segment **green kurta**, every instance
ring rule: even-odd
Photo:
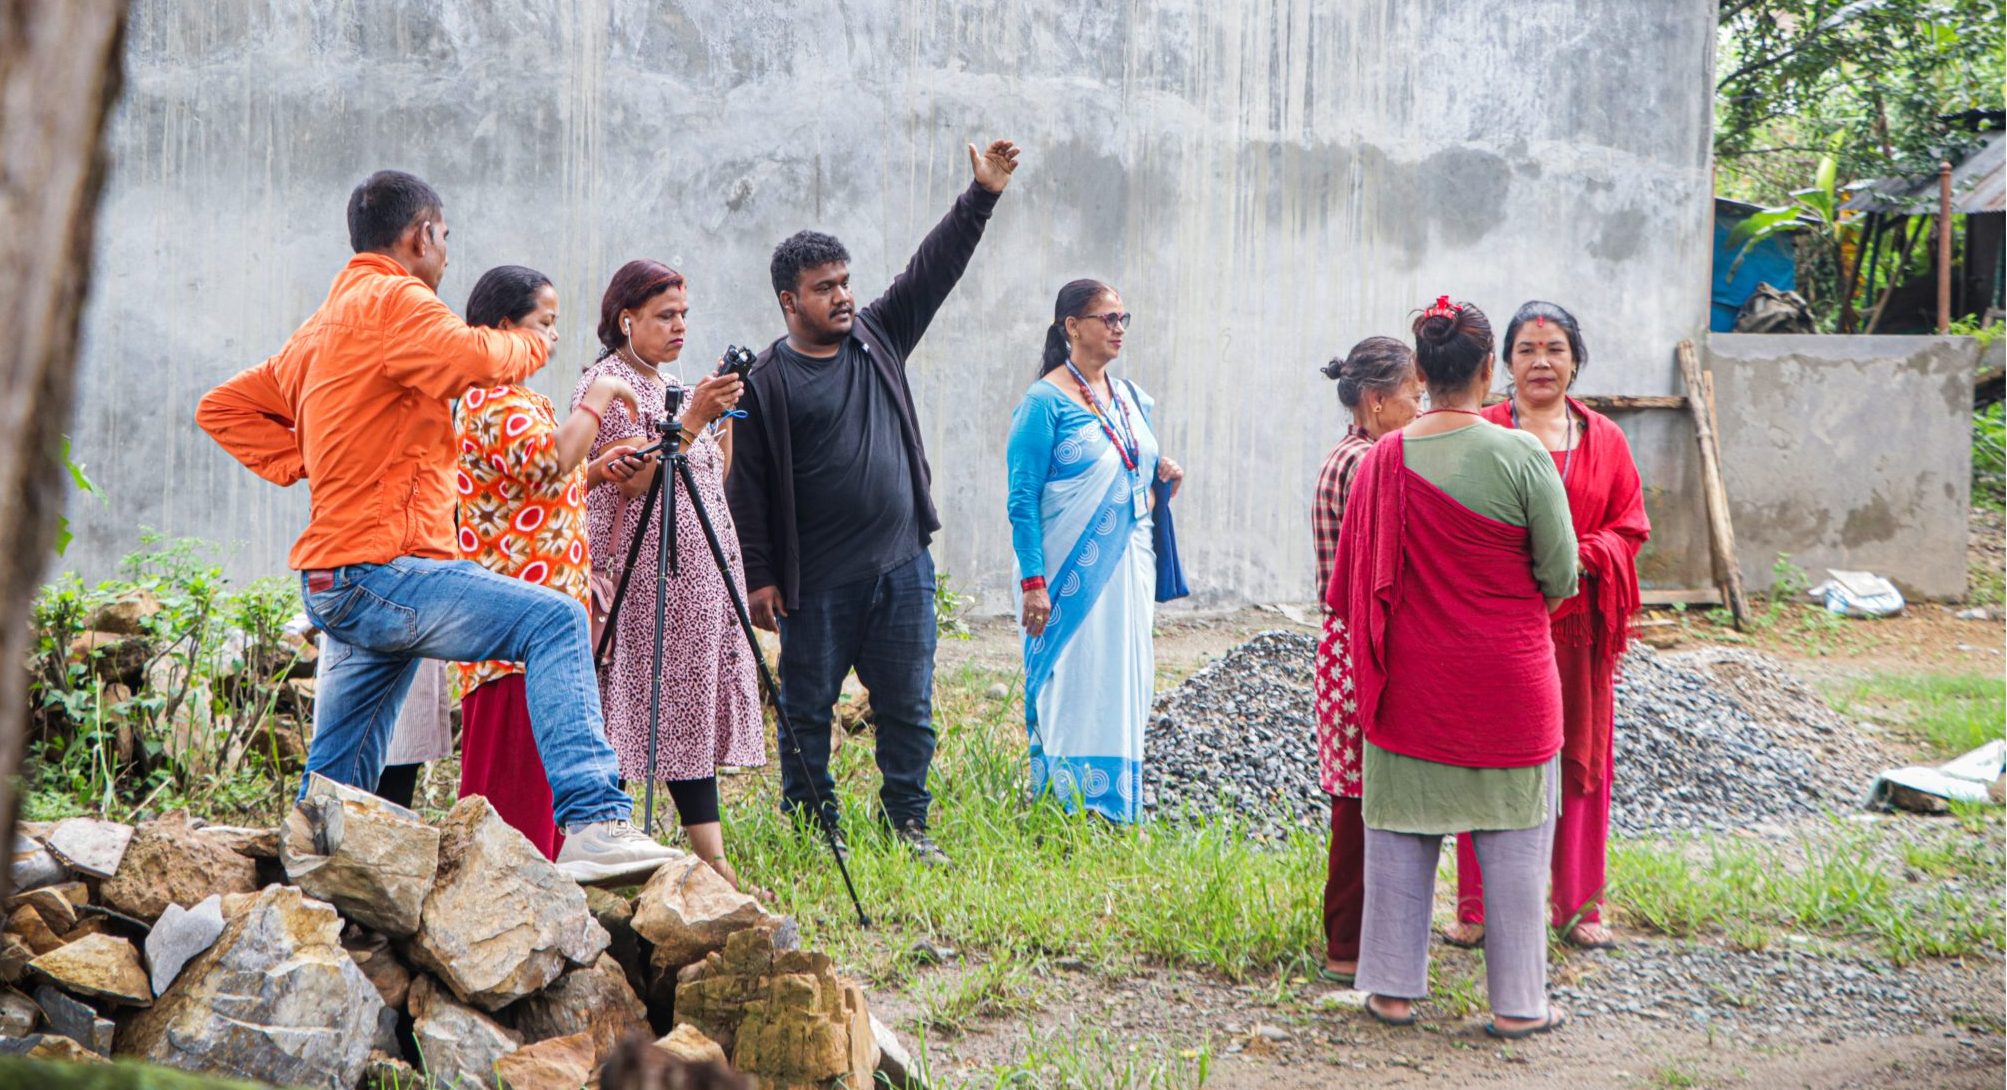
[[[1528,530],[1535,580],[1547,597],[1566,598],[1575,594],[1578,579],[1577,550],[1566,494],[1550,453],[1530,434],[1485,423],[1438,435],[1403,438],[1404,465],[1477,514]],[[1467,831],[1532,828],[1546,820],[1550,763],[1522,768],[1466,768],[1396,754],[1366,743],[1363,755],[1363,819],[1368,828],[1429,836]]]

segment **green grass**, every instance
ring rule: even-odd
[[[1168,1055],[1146,1048],[1136,1041],[1118,1038],[1100,1030],[1085,1033],[1066,1030],[1043,1030],[1028,1023],[1025,1029],[1027,1042],[1021,1054],[1010,1062],[993,1066],[985,1076],[952,1083],[970,1090],[986,1087],[997,1090],[1193,1090],[1206,1086],[1211,1074],[1212,1052],[1210,1044]],[[936,1078],[932,1085],[949,1085]]]
[[[1050,799],[1027,805],[1022,707],[1017,697],[992,702],[981,695],[999,675],[970,670],[941,680],[934,713],[940,742],[929,783],[935,797],[930,830],[956,861],[952,869],[936,873],[917,866],[880,826],[869,744],[846,745],[833,762],[850,842],[852,875],[875,928],[860,931],[822,842],[802,836],[777,811],[777,777],[764,777],[725,808],[727,845],[741,873],[778,891],[785,909],[801,920],[807,942],[887,983],[911,974],[913,941],[925,937],[1018,965],[1071,956],[1109,973],[1144,961],[1212,970],[1237,981],[1295,966],[1322,934],[1314,891],[1322,885],[1326,847],[1320,835],[1302,834],[1279,846],[1256,846],[1236,821],[1204,826],[1170,820],[1132,829],[1065,813]]]
[[[2003,838],[1997,810],[1983,826],[1974,822],[1977,812],[1958,822],[1893,822],[1889,831],[1849,827],[1836,819],[1832,827],[1803,834],[1795,845],[1774,845],[1722,837],[1703,837],[1682,842],[1618,841],[1611,845],[1611,900],[1638,924],[1675,937],[1721,936],[1746,949],[1763,949],[1783,932],[1821,934],[1867,944],[1900,966],[1924,957],[1955,956],[2003,948]]]
[[[1941,758],[1955,757],[2003,736],[2003,723],[2007,723],[2007,682],[1997,675],[1883,674],[1845,687],[1829,701],[1843,714],[1853,715],[1871,710],[1878,719],[1892,721],[1918,735],[1933,754]]]

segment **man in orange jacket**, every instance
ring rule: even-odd
[[[291,550],[289,565],[300,572],[307,613],[329,639],[322,667],[326,683],[306,770],[367,791],[375,787],[396,716],[420,659],[524,661],[533,733],[552,788],[555,817],[567,835],[557,865],[578,882],[631,881],[678,854],[631,826],[632,801],[618,786],[616,757],[605,739],[584,611],[570,596],[458,561],[453,533],[456,461],[450,401],[470,387],[517,383],[544,365],[555,339],[542,332],[469,327],[435,295],[447,262],[447,228],[439,195],[414,175],[384,170],[363,181],[349,198],[348,221],[355,256],[337,277],[327,298],[274,357],[233,377],[201,399],[197,422],[238,461],[275,484],[310,481],[310,523]]]

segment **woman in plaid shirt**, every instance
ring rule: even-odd
[[[1328,875],[1324,895],[1324,920],[1327,942],[1325,977],[1350,985],[1357,967],[1364,887],[1364,828],[1361,816],[1361,736],[1355,720],[1351,680],[1342,624],[1327,607],[1315,678],[1320,784],[1333,798]],[[1351,412],[1351,424],[1323,463],[1312,512],[1317,560],[1317,599],[1323,602],[1330,579],[1351,482],[1362,460],[1378,437],[1408,425],[1420,410],[1422,387],[1409,345],[1388,337],[1369,337],[1321,370],[1336,382],[1340,403]]]

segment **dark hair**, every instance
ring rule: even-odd
[[[466,322],[472,326],[499,327],[504,321],[519,322],[536,309],[538,293],[552,283],[549,277],[537,270],[519,265],[504,265],[487,270],[475,284],[466,304]]]
[[[773,289],[777,296],[783,292],[797,290],[802,270],[834,262],[849,262],[850,254],[840,241],[827,234],[810,230],[802,230],[782,241],[775,249],[771,260],[770,271]]]
[[[610,355],[626,342],[626,336],[619,326],[620,311],[638,309],[647,301],[665,291],[685,285],[685,279],[679,272],[657,261],[649,259],[636,259],[621,266],[611,279],[603,296],[597,335],[602,347],[600,358]]]
[[[1472,303],[1451,303],[1444,297],[1418,315],[1411,328],[1416,340],[1416,362],[1431,390],[1460,391],[1472,382],[1485,358],[1492,352],[1494,344],[1491,326],[1484,313]]]
[[[1517,333],[1525,322],[1541,319],[1555,323],[1565,335],[1569,345],[1572,362],[1570,386],[1585,366],[1587,359],[1578,321],[1570,312],[1556,304],[1535,300],[1521,304],[1508,324],[1504,337],[1505,351],[1508,357],[1513,352]]]
[[[1097,298],[1114,290],[1106,283],[1093,279],[1084,278],[1070,281],[1061,288],[1055,300],[1054,318],[1047,330],[1039,373],[1041,376],[1065,364],[1070,356],[1070,348],[1064,325],[1066,319],[1085,316],[1088,309]]]
[[[371,175],[353,190],[347,207],[347,220],[352,248],[357,253],[386,250],[393,246],[406,228],[429,212],[436,213],[444,209],[440,197],[426,182],[408,173],[386,169]]]
[[[1357,408],[1364,391],[1371,390],[1384,396],[1395,394],[1415,367],[1415,353],[1409,346],[1391,337],[1373,336],[1358,342],[1345,356],[1333,359],[1321,369],[1326,378],[1336,379],[1339,401],[1347,408]]]

